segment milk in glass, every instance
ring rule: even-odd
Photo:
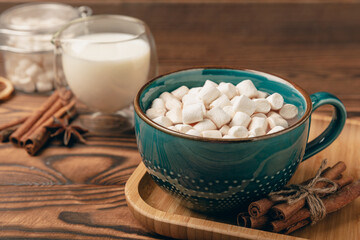
[[[145,41],[136,37],[135,35],[119,33],[97,33],[77,37],[72,41],[64,45],[64,51],[62,57],[62,62],[65,76],[70,88],[78,99],[87,105],[91,109],[107,113],[112,113],[126,107],[132,102],[134,97],[139,89],[147,80],[150,64],[150,45]]]

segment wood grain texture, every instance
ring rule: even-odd
[[[267,239],[285,240],[306,239],[318,240],[360,239],[360,224],[359,220],[360,212],[360,198],[338,211],[330,214],[324,219],[313,226],[308,226],[289,235],[277,234],[259,230],[240,227],[236,226],[236,213],[220,217],[197,213],[190,210],[180,205],[178,201],[158,187],[146,171],[145,167],[142,163],[135,171],[127,182],[125,190],[126,198],[129,206],[134,215],[144,226],[153,231],[166,236],[182,239]],[[328,165],[332,166],[338,161],[343,161],[347,164],[347,169],[344,174],[349,175],[356,179],[360,179],[360,170],[358,166],[358,160],[360,157],[360,152],[354,150],[360,141],[360,122],[356,121],[349,121],[338,139],[330,146],[325,150],[301,164],[289,183],[299,183],[314,176],[321,162],[324,158],[328,158]],[[317,136],[328,124],[330,120],[319,116],[314,116],[312,120],[310,138]]]
[[[270,4],[264,1],[240,1],[232,0],[216,2],[211,0],[176,0],[170,1],[134,0],[106,0],[102,1],[86,0],[62,1],[76,6],[87,5],[93,8],[94,14],[123,14],[140,18],[148,24],[156,40],[159,62],[159,74],[187,67],[210,65],[223,65],[260,70],[273,73],[294,81],[310,93],[321,91],[328,91],[337,95],[346,105],[349,116],[354,119],[360,119],[360,16],[360,3],[348,1],[307,1],[311,4],[287,0],[275,0]],[[53,142],[36,157],[29,157],[23,149],[14,148],[11,144],[0,144],[0,239],[140,239],[163,238],[152,234],[137,223],[126,206],[124,192],[124,184],[140,161],[133,131],[119,136],[105,138],[94,135],[90,136],[88,145],[78,144],[69,149]],[[28,114],[38,107],[47,96],[22,94],[18,92],[8,101],[0,103],[0,124]],[[0,0],[0,12],[19,3],[28,1],[11,1]],[[320,113],[329,114],[329,108],[320,108]],[[183,229],[176,229],[181,233]]]
[[[53,145],[49,147],[38,157],[29,157],[24,150],[15,148],[10,144],[1,144],[0,183],[0,239],[8,239],[12,237],[26,237],[26,239],[52,239],[56,238],[65,239],[143,239],[158,238],[157,236],[149,233],[139,226],[132,217],[126,206],[124,194],[124,184],[140,160],[132,134],[110,139],[99,139],[99,137],[90,137],[88,146],[77,145],[70,149],[60,146]]]

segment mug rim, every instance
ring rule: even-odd
[[[144,121],[149,125],[167,134],[191,140],[207,142],[225,143],[246,142],[250,142],[262,140],[272,138],[286,133],[291,131],[304,123],[310,117],[312,110],[312,103],[311,99],[309,95],[305,90],[295,83],[277,75],[261,71],[249,69],[241,68],[228,67],[218,66],[207,66],[203,67],[196,67],[186,68],[178,70],[168,72],[157,76],[152,79],[142,86],[138,92],[134,100],[134,109],[137,115]],[[219,69],[243,71],[250,72],[259,75],[262,73],[268,75],[278,78],[287,82],[291,84],[302,95],[305,100],[306,104],[306,110],[304,114],[296,123],[289,127],[277,132],[270,134],[263,135],[255,137],[247,138],[217,138],[201,137],[178,132],[175,131],[156,123],[149,118],[141,108],[139,103],[142,92],[150,85],[154,82],[163,77],[173,74],[186,71],[193,70],[204,70],[206,69]]]

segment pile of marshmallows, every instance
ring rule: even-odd
[[[222,82],[218,84],[207,79],[203,87],[188,88],[184,85],[171,92],[164,92],[157,98],[153,100],[151,107],[146,111],[146,115],[155,122],[170,129],[178,132],[201,137],[212,138],[249,138],[277,132],[289,127],[288,120],[296,118],[298,114],[298,108],[291,104],[284,104],[284,99],[278,92],[270,95],[262,91],[258,91],[251,80],[245,80],[234,86],[233,84]]]
[[[29,52],[24,54],[11,52],[5,52],[5,69],[8,77],[12,82],[16,89],[26,92],[45,92],[50,91],[54,88],[53,59],[53,47],[51,43],[51,34],[40,35],[19,36],[15,35],[8,38],[7,43],[8,46],[23,50]],[[11,20],[11,24],[18,26],[22,26],[31,29],[38,27],[40,24],[43,28],[55,26],[60,26],[66,22],[64,20],[56,17],[48,18],[45,20],[40,18],[20,17],[13,17]]]
[[[16,89],[29,93],[37,91],[38,92],[44,92],[51,91],[54,87],[53,58],[53,53],[35,54],[25,54],[7,53],[5,57],[5,68],[7,75],[8,79],[12,82]]]

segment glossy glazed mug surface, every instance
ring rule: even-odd
[[[139,151],[147,170],[157,184],[166,191],[180,199],[182,204],[194,210],[212,212],[227,211],[243,207],[251,201],[264,197],[270,192],[279,190],[288,182],[296,170],[300,162],[310,157],[323,149],[336,139],[345,124],[346,112],[342,103],[335,96],[325,92],[316,93],[310,96],[302,89],[296,85],[279,77],[258,71],[223,68],[198,68],[179,71],[157,77],[148,83],[139,91],[135,100],[135,132]],[[146,116],[145,112],[150,106],[152,101],[165,91],[170,92],[183,85],[190,88],[202,86],[207,79],[217,82],[229,82],[235,85],[246,79],[252,80],[258,90],[264,91],[270,94],[277,92],[283,96],[286,103],[295,104],[299,108],[298,120],[290,127],[277,133],[252,138],[238,139],[215,139],[191,136],[173,131],[157,124]],[[332,121],[326,130],[311,142],[307,143],[308,139],[311,113],[320,105],[331,104],[335,109]]]

